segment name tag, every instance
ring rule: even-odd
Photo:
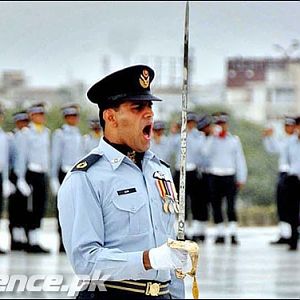
[[[126,195],[131,193],[135,193],[136,191],[136,189],[134,188],[128,188],[130,189],[126,189],[118,191],[117,192],[119,196],[122,195]]]

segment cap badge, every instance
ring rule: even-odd
[[[144,69],[141,75],[140,76],[139,81],[140,85],[144,88],[148,88],[149,86],[150,79],[148,70]]]

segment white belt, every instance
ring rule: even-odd
[[[187,163],[186,166],[186,171],[193,171],[197,169],[197,168],[196,164],[192,163]]]
[[[209,173],[210,173],[217,176],[230,176],[235,175],[236,172],[235,169],[231,168],[209,168]]]
[[[209,172],[209,168],[207,167],[203,167],[199,168],[199,171],[202,173],[208,174]]]
[[[72,167],[72,165],[62,165],[61,170],[65,173],[67,173]]]
[[[45,171],[45,169],[39,164],[33,163],[29,163],[28,165],[28,169],[33,172],[42,173],[46,172]]]
[[[197,169],[197,168],[196,164],[192,163],[187,163],[186,166],[186,171],[193,171]],[[179,171],[180,169],[180,168],[177,164],[176,170]]]
[[[282,172],[288,172],[289,170],[289,165],[285,164],[286,165],[280,165],[279,167],[279,171]]]

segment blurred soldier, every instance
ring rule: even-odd
[[[197,242],[204,242],[206,238],[207,221],[209,220],[209,202],[210,204],[209,195],[210,197],[209,190],[209,163],[208,158],[202,153],[198,158],[199,183],[198,190],[199,197],[198,202],[198,211],[196,215],[198,218],[195,223],[194,228],[193,236],[193,240]],[[210,136],[211,132],[211,127],[212,119],[210,115],[204,115],[199,118],[199,120],[197,124],[197,128],[201,134],[201,138],[205,144],[206,139]]]
[[[300,132],[300,117],[296,117],[296,134],[297,134],[295,138],[290,138],[283,152],[283,163],[288,165],[288,175],[286,179],[287,193],[286,197],[288,205],[288,220],[291,227],[291,237],[289,241],[289,251],[297,250],[299,233],[298,232],[299,221],[300,189]]]
[[[7,134],[2,130],[1,125],[3,121],[4,117],[4,112],[2,108],[0,106],[0,150],[1,148],[0,155],[0,218],[1,218],[3,206],[3,198],[7,198],[10,194],[14,192],[15,188],[13,184],[9,181],[9,138]],[[5,254],[4,250],[0,250],[0,254]],[[2,243],[0,240],[0,248]]]
[[[26,222],[28,197],[23,195],[17,188],[15,193],[11,194],[9,198],[8,206],[9,218],[9,229],[11,236],[11,250],[26,250],[28,243],[26,233]],[[26,111],[21,111],[13,114],[13,119],[15,123],[15,127],[11,134],[10,145],[10,160],[11,164],[10,175],[10,179],[15,185],[17,181],[17,177],[15,172],[17,151],[21,146],[22,133],[22,129],[28,126],[29,120],[28,115]]]
[[[79,113],[79,105],[71,103],[73,104],[67,104],[62,107],[62,112],[64,120],[64,125],[60,128],[55,130],[52,137],[51,158],[51,174],[50,185],[52,193],[56,197],[59,187],[67,173],[77,161],[84,156],[84,149],[83,138],[78,127],[79,122],[80,118]],[[58,221],[58,230],[60,241],[59,252],[65,252],[64,249],[61,236],[61,230]]]
[[[173,177],[175,177],[176,169],[175,167],[178,153],[177,152],[176,150],[180,142],[181,128],[181,120],[178,120],[174,122],[171,122],[169,130],[168,138],[169,142],[169,148],[172,149],[170,159],[170,167]]]
[[[84,146],[85,154],[88,154],[92,149],[96,148],[99,144],[100,139],[102,135],[102,129],[100,123],[99,118],[93,118],[89,120],[89,125],[90,131],[88,134],[84,135]]]
[[[187,114],[187,138],[186,143],[187,143],[186,166],[186,202],[187,200],[186,209],[186,216],[188,219],[188,214],[192,214],[194,220],[200,220],[199,201],[199,179],[197,167],[199,159],[201,155],[201,148],[203,144],[203,138],[197,129],[198,115],[192,111]],[[174,178],[174,182],[178,191],[179,191],[180,171],[180,151],[181,145],[180,134],[178,134],[177,139],[171,149],[176,152],[175,174]],[[191,231],[193,230],[195,221],[193,222]],[[193,235],[188,230],[187,235]]]
[[[294,118],[286,116],[284,120],[284,126],[285,136],[276,138],[272,128],[268,128],[263,131],[263,144],[267,152],[279,154],[278,167],[279,170],[278,177],[276,194],[277,212],[279,223],[279,236],[278,240],[270,242],[272,245],[281,244],[286,244],[289,242],[291,234],[290,226],[288,222],[287,199],[286,200],[287,189],[286,184],[286,180],[288,173],[288,169],[289,165],[283,162],[285,148],[290,139],[294,137],[295,139],[295,126],[296,122]]]
[[[65,179],[58,193],[58,204],[64,244],[73,267],[76,273],[92,276],[96,271],[104,283],[105,290],[81,291],[78,299],[169,299],[173,297],[184,298],[184,282],[175,278],[174,268],[184,268],[188,261],[187,251],[170,248],[167,244],[168,238],[174,237],[175,207],[176,195],[169,168],[166,163],[159,159],[153,152],[149,151],[153,118],[152,101],[161,101],[150,93],[150,84],[154,77],[154,71],[147,66],[139,65],[126,68],[109,75],[91,87],[87,94],[88,98],[99,106],[100,121],[104,132],[98,147],[71,170]]]
[[[227,212],[227,216],[229,224],[228,228],[228,232],[231,239],[231,244],[235,245],[238,244],[237,237],[237,218],[235,206],[236,198],[238,190],[246,183],[247,175],[247,167],[241,143],[239,138],[228,132],[228,114],[223,112],[219,112],[212,115],[215,125],[213,135],[208,137],[205,147],[205,152],[209,161],[209,181],[210,197],[213,210],[214,223],[217,224],[215,244],[225,244],[225,233],[223,221],[222,203],[224,197],[226,200]]]
[[[27,252],[32,253],[48,253],[50,252],[39,245],[40,241],[40,233],[41,221],[44,216],[45,212],[47,196],[47,177],[49,171],[50,151],[50,130],[45,125],[45,108],[43,103],[39,103],[31,106],[28,111],[30,122],[28,128],[24,127],[21,131],[20,143],[17,150],[15,172],[17,176],[17,186],[20,192],[25,196],[29,196],[27,219],[28,240],[29,244],[27,248]]]
[[[151,140],[151,144],[150,147],[151,151],[155,153],[160,158],[168,163],[170,163],[171,157],[171,152],[172,150],[170,146],[168,137],[165,135],[165,131],[166,127],[165,122],[161,121],[155,121],[153,125],[153,136]]]

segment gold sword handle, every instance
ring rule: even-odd
[[[197,270],[199,254],[199,247],[197,243],[192,241],[187,240],[185,241],[178,241],[170,239],[168,239],[168,246],[173,249],[183,250],[187,251],[191,259],[192,265],[192,267],[190,271],[185,273],[181,269],[177,269],[176,272],[176,277],[180,279],[184,279],[187,275],[191,276],[193,279],[192,291],[194,299],[198,299],[199,297],[199,291],[196,274],[197,276]]]

